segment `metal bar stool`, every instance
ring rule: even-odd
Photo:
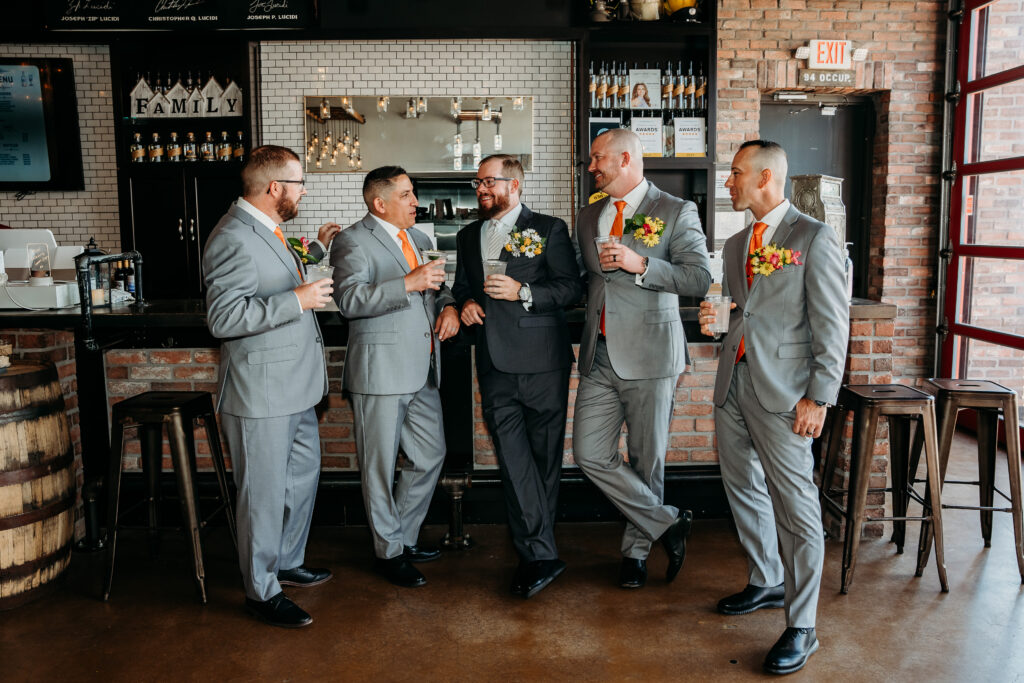
[[[979,487],[979,506],[942,504],[944,509],[979,510],[984,547],[991,547],[993,511],[1012,513],[1017,561],[1022,583],[1024,582],[1024,513],[1022,513],[1021,472],[1017,395],[1014,391],[995,382],[980,380],[931,378],[927,380],[927,388],[936,394],[939,435],[938,439],[940,483],[975,485]],[[963,409],[977,410],[977,434],[979,477],[977,481],[946,480],[946,473],[958,412]],[[998,416],[1001,412],[1004,416],[1010,496],[996,488],[994,480],[997,449]],[[919,545],[920,567],[926,565],[931,541],[926,522],[921,529],[921,541]],[[920,456],[921,439],[915,434],[909,469],[912,477],[916,471]],[[1010,508],[993,506],[995,492],[1012,504]]]
[[[189,538],[195,578],[203,604],[207,603],[200,531],[216,513],[224,510],[233,543],[237,546],[235,522],[229,495],[224,459],[211,396],[208,392],[153,391],[140,394],[117,403],[112,408],[112,432],[107,504],[108,542],[106,553],[106,577],[103,599],[107,600],[111,591],[116,543],[124,429],[139,427],[147,494],[150,541],[155,542],[157,531],[158,482],[161,470],[162,428],[166,427],[183,520]],[[199,519],[198,498],[195,484],[196,462],[193,425],[198,418],[204,425],[220,492],[219,505],[206,519]]]
[[[899,499],[904,514],[875,518],[871,521],[889,521],[905,526],[905,522],[931,520],[934,528],[936,562],[942,591],[948,592],[942,540],[941,505],[938,486],[939,476],[934,400],[931,395],[903,385],[890,384],[886,385],[845,385],[841,390],[831,418],[825,467],[822,474],[820,495],[823,507],[828,507],[846,520],[844,543],[841,592],[846,595],[852,582],[862,525],[865,521],[865,505],[868,492],[892,492],[895,511]],[[878,419],[881,415],[889,419],[892,488],[868,488]],[[927,500],[920,498],[910,485],[908,474],[910,421],[917,421],[924,438],[928,478],[932,485]],[[854,428],[850,459],[850,490],[831,488],[847,415],[854,410]],[[924,505],[923,516],[911,517],[905,516],[907,497],[913,497]],[[902,553],[902,537],[897,542],[897,551]],[[916,576],[920,576],[923,566],[919,560]],[[845,507],[833,497],[846,498]]]

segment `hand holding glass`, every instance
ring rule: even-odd
[[[320,263],[306,264],[304,279],[304,283],[316,282],[325,278],[332,278],[334,267],[328,264]]]
[[[485,279],[492,275],[504,275],[506,271],[507,262],[499,259],[486,259],[484,262],[484,271]]]
[[[599,260],[605,245],[613,245],[621,243],[620,237],[613,235],[607,235],[605,236],[598,236],[594,238],[595,243],[598,251]],[[602,270],[608,271],[615,270],[617,267],[608,267],[602,266]]]
[[[447,255],[445,251],[437,250],[423,250],[422,253],[423,262],[429,262],[438,260],[445,261]]]
[[[721,335],[728,332],[729,326],[730,311],[732,300],[731,296],[719,295],[706,295],[704,301],[711,303],[714,320],[708,323],[709,330],[714,336],[716,340],[721,338]]]

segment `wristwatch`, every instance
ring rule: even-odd
[[[520,301],[525,302],[532,302],[532,293],[529,284],[524,283],[521,286],[518,293],[518,297]]]
[[[814,400],[814,402],[817,406],[822,407],[830,407],[830,405],[828,402],[819,400]]]
[[[643,268],[641,272],[641,273],[645,273],[647,271],[649,263],[649,257],[644,256],[642,260]]]

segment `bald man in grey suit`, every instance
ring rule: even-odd
[[[304,567],[303,562],[320,468],[320,444],[314,407],[328,391],[322,336],[312,310],[323,308],[330,299],[331,282],[327,279],[303,285],[302,267],[292,249],[286,245],[279,225],[298,215],[298,204],[306,193],[299,156],[285,147],[265,146],[253,150],[242,172],[243,194],[214,229],[205,247],[203,266],[207,292],[207,322],[212,335],[221,339],[218,405],[237,490],[236,511],[239,559],[249,611],[273,625],[295,628],[310,624],[311,617],[282,593],[281,584],[308,588],[330,579],[330,570]],[[327,225],[320,229],[321,237],[336,231]]]
[[[720,600],[717,610],[728,615],[746,614],[762,608],[785,607],[787,628],[765,658],[764,667],[768,673],[785,674],[799,670],[819,647],[814,628],[824,549],[819,498],[813,479],[812,439],[820,435],[828,405],[836,400],[844,371],[849,329],[849,313],[839,241],[833,228],[797,211],[783,195],[788,163],[783,149],[776,143],[756,139],[743,144],[734,159],[727,184],[735,211],[750,210],[756,220],[750,228],[728,239],[723,252],[724,270],[723,293],[735,298],[728,331],[723,343],[714,395],[716,432],[723,480],[742,546],[749,558],[748,583],[743,591]],[[795,261],[777,270],[749,266],[757,246],[791,250]],[[702,303],[700,320],[704,334],[715,317],[709,303]]]
[[[692,514],[663,503],[665,458],[676,383],[689,360],[679,312],[678,296],[704,296],[710,284],[709,259],[695,204],[664,193],[644,178],[641,140],[628,129],[615,129],[598,136],[592,145],[589,170],[594,176],[597,188],[611,195],[580,210],[576,236],[588,276],[587,312],[578,361],[581,376],[574,410],[573,447],[575,462],[628,519],[621,546],[623,559],[618,583],[625,588],[641,588],[647,580],[646,559],[655,540],[660,540],[670,555],[665,579],[672,582],[683,564]],[[664,233],[650,245],[636,239],[624,223],[640,213],[664,221]],[[619,232],[622,242],[598,249],[593,238]],[[623,421],[627,426],[628,464],[620,455],[618,445]]]

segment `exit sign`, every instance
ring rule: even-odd
[[[847,70],[852,68],[852,42],[847,40],[811,40],[809,44],[810,54],[808,58],[808,67],[812,69]]]

